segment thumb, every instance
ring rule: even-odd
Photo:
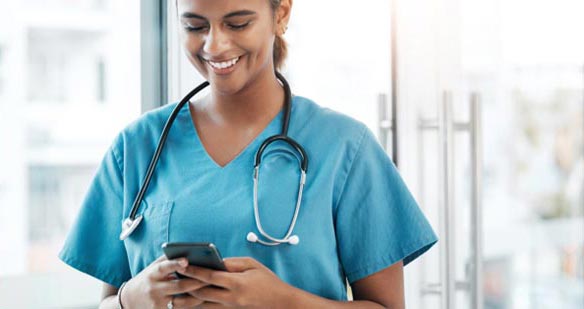
[[[243,272],[247,270],[258,268],[261,264],[252,258],[246,257],[236,257],[234,258],[225,258],[223,261],[226,268],[228,272]]]

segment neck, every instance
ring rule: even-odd
[[[285,96],[283,88],[272,71],[268,71],[260,76],[253,82],[239,92],[234,94],[223,94],[216,91],[212,90],[207,102],[203,107],[207,115],[217,124],[228,124],[229,126],[246,127],[250,127],[256,124],[262,124],[272,119],[282,108]]]

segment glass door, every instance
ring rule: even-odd
[[[421,297],[414,308],[580,308],[584,305],[584,199],[583,133],[584,111],[584,44],[578,38],[584,35],[583,4],[576,1],[504,1],[454,0],[434,1],[415,0],[398,2],[398,99],[404,146],[399,149],[415,155],[403,155],[402,170],[416,187],[417,197],[440,231],[440,247],[425,259],[416,284]]]
[[[461,4],[462,88],[463,93],[477,92],[481,98],[483,111],[483,184],[482,188],[484,249],[483,254],[483,288],[485,308],[582,308],[584,304],[584,202],[583,198],[584,182],[583,124],[584,118],[584,44],[578,38],[584,36],[584,22],[581,15],[584,5],[581,1],[488,1],[466,0]],[[456,178],[462,183],[468,174],[468,164],[461,159]],[[460,191],[455,200],[461,205],[467,204],[468,195]]]

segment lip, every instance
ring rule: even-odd
[[[233,72],[237,67],[241,61],[244,56],[243,55],[235,57],[229,58],[225,60],[217,61],[209,59],[206,59],[202,58],[205,63],[215,74],[220,75],[227,75]],[[235,58],[239,58],[237,62],[235,64],[230,67],[226,68],[217,68],[213,66],[209,63],[209,61],[218,62],[222,62],[230,60]]]

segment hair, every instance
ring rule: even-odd
[[[288,52],[287,44],[282,35],[276,33],[276,35],[273,47],[273,60],[275,69],[278,70],[282,68],[285,60],[287,56]],[[281,0],[269,0],[271,5],[272,11],[275,14],[279,6],[280,6]]]

